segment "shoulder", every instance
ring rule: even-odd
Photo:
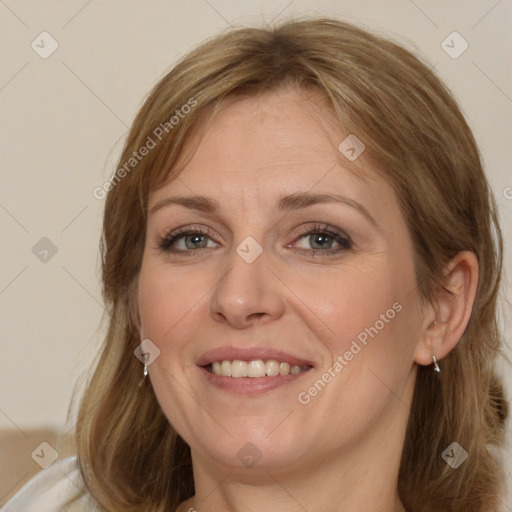
[[[61,512],[65,511],[90,512],[97,510],[92,501],[83,491],[83,486],[76,457],[69,457],[56,462],[47,468],[41,471],[32,479],[6,504],[1,508],[1,512]],[[71,506],[67,502],[77,496],[81,497]]]

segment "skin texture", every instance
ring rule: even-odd
[[[191,448],[197,496],[181,505],[180,510],[217,511],[257,510],[404,511],[396,492],[399,463],[418,364],[431,365],[433,353],[440,360],[457,344],[468,320],[476,288],[478,269],[472,253],[462,253],[446,270],[448,292],[439,292],[439,303],[425,305],[420,299],[414,272],[412,243],[394,191],[388,184],[365,164],[364,154],[355,162],[370,174],[363,180],[345,167],[349,163],[335,148],[348,135],[338,126],[330,108],[318,93],[286,89],[249,98],[229,100],[207,127],[204,136],[192,135],[182,154],[186,164],[181,175],[150,194],[146,243],[139,279],[140,340],[148,338],[160,349],[160,356],[149,368],[151,382],[165,415]],[[313,368],[293,382],[261,394],[239,395],[213,386],[195,362],[208,350],[225,347],[272,347],[312,362]],[[374,218],[374,223],[353,206],[339,203],[317,204],[288,211],[277,211],[279,196],[296,193],[339,194],[358,202]],[[215,214],[161,202],[168,197],[204,195],[221,203]],[[178,228],[207,230],[207,234],[174,241],[175,254],[159,249],[159,242]],[[235,250],[250,235],[264,251],[253,263],[247,263]],[[336,375],[306,404],[297,399],[329,370]],[[350,360],[344,356],[363,331],[372,326],[378,330]],[[319,239],[319,225],[349,237],[353,245],[345,250],[335,239]],[[246,467],[236,454],[250,442],[261,459],[252,467]],[[339,355],[345,362],[341,371],[332,370]]]

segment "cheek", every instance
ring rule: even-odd
[[[184,391],[183,384],[186,380],[187,364],[186,348],[194,330],[192,326],[197,325],[193,317],[199,313],[204,316],[204,302],[200,304],[204,292],[194,280],[193,274],[187,276],[178,271],[173,271],[164,264],[143,260],[139,281],[138,300],[142,339],[149,338],[160,350],[159,356],[149,368],[151,384],[161,407],[171,424],[181,432],[191,432],[191,426],[188,422],[188,416],[195,417],[191,412],[190,395]]]
[[[351,271],[342,271],[332,275],[312,277],[313,286],[309,285],[303,291],[297,291],[298,297],[307,297],[307,305],[314,317],[318,318],[325,334],[322,338],[338,351],[346,349],[348,344],[359,336],[361,341],[371,333],[389,331],[389,326],[395,319],[401,308],[399,285],[395,285],[395,280],[381,277],[386,269],[380,269],[380,272],[361,272],[354,269]]]
[[[321,341],[326,354],[323,366],[313,380],[306,382],[299,398],[300,403],[310,402],[309,407],[318,409],[336,426],[345,428],[348,436],[361,432],[375,422],[387,409],[392,410],[400,401],[395,397],[402,396],[411,372],[415,342],[413,333],[418,332],[417,297],[413,294],[408,297],[405,284],[390,277],[377,281],[372,276],[359,274],[348,277],[346,273],[342,285],[331,285],[332,281],[325,281],[322,293],[315,292],[311,298],[316,308],[313,312],[322,318],[322,322],[315,334]],[[325,379],[326,385],[317,381]]]
[[[373,259],[372,264],[351,268],[330,276],[311,276],[315,286],[310,286],[306,296],[306,288],[297,291],[298,296],[308,297],[310,328],[322,343],[324,371],[332,370],[335,363],[334,373],[346,376],[336,380],[352,387],[371,376],[373,381],[367,381],[368,389],[373,388],[373,384],[383,386],[371,375],[365,375],[371,370],[391,384],[400,385],[410,372],[415,347],[418,340],[420,312],[418,297],[414,287],[415,279],[413,267],[402,262],[402,270],[398,272],[383,258],[380,262]]]
[[[187,277],[177,271],[172,271],[164,264],[146,265],[143,260],[139,282],[138,302],[141,325],[141,336],[163,342],[170,337],[179,325],[194,308],[199,304],[204,293],[193,274]]]

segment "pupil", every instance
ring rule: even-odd
[[[200,245],[203,238],[203,236],[201,235],[191,235],[189,238],[191,247],[188,248],[197,248],[198,245]]]
[[[319,247],[325,247],[323,246],[328,245],[329,240],[330,242],[330,238],[329,236],[318,234],[320,235],[314,235],[314,244],[321,246]]]

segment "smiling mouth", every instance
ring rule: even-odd
[[[291,375],[297,375],[311,369],[312,365],[291,365],[287,362],[281,362],[271,359],[265,361],[261,359],[256,359],[248,361],[236,360],[229,360],[215,361],[203,367],[209,372],[220,377],[243,378],[248,377],[252,378],[273,377]]]

